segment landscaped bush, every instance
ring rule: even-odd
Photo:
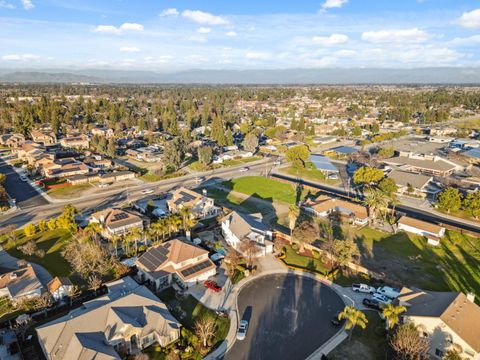
[[[315,259],[319,259],[320,257],[320,252],[316,250],[313,249],[311,252],[313,258]]]

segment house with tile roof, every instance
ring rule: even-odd
[[[367,224],[369,220],[367,208],[365,206],[340,199],[334,198],[325,195],[321,195],[313,200],[307,200],[302,206],[302,210],[312,216],[326,218],[333,214],[334,214],[346,219],[354,224],[363,226]]]
[[[138,228],[140,230],[144,230],[144,219],[133,212],[115,208],[109,208],[96,212],[91,215],[90,222],[100,224],[104,230],[102,235],[109,237],[116,235],[122,235],[126,234],[134,228]]]
[[[152,247],[136,260],[136,265],[139,271],[139,276],[142,281],[147,281],[154,285],[158,289],[162,289],[171,286],[174,282],[183,287],[188,287],[205,280],[216,274],[216,266],[209,258],[209,252],[197,246],[178,239],[174,239],[153,247]]]
[[[404,287],[395,301],[408,308],[402,317],[403,322],[413,322],[424,336],[428,338],[430,347],[429,354],[433,359],[441,359],[449,349],[455,349],[463,359],[474,360],[480,360],[480,307],[474,303],[474,295],[457,292],[436,292]]]
[[[132,278],[127,277],[106,285],[109,290],[107,295],[101,297],[85,303],[79,308],[73,310],[64,316],[37,327],[36,331],[40,345],[46,358],[50,360],[81,360],[88,359],[105,360],[122,359],[122,354],[133,354],[156,343],[164,347],[175,341],[179,338],[181,325],[168,310],[165,304],[158,299],[149,289],[136,283]]]
[[[241,252],[241,245],[243,242],[252,240],[256,242],[258,245],[259,250],[258,255],[265,255],[273,251],[272,232],[269,226],[262,221],[262,214],[246,214],[234,211],[233,211],[223,218],[221,224],[222,233],[227,243],[237,250]]]

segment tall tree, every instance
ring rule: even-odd
[[[382,313],[386,320],[386,325],[387,329],[392,329],[398,324],[400,317],[399,319],[400,314],[401,314],[407,310],[405,306],[396,306],[390,303],[383,306],[382,307]]]
[[[214,320],[210,317],[203,317],[201,318],[195,322],[194,328],[195,330],[195,334],[199,337],[203,344],[203,347],[206,348],[208,340],[214,336],[215,336],[215,324]]]
[[[390,344],[392,348],[396,353],[399,359],[408,360],[424,359],[426,357],[429,347],[429,343],[427,338],[421,336],[414,323],[410,322],[399,326],[390,340]]]
[[[290,235],[292,238],[293,231],[295,227],[296,223],[296,222],[300,214],[300,209],[295,205],[291,205],[289,206],[288,217],[289,223]]]
[[[303,145],[298,145],[288,149],[285,154],[286,158],[287,161],[292,163],[293,166],[298,167],[305,167],[305,163],[308,159],[310,156],[310,152],[307,146]]]
[[[472,216],[476,219],[477,219],[477,221],[480,216],[480,191],[478,190],[474,192],[469,194],[464,198],[463,205],[464,209]]]
[[[244,149],[253,153],[255,152],[258,146],[258,138],[255,134],[251,133],[250,133],[246,135],[244,140],[242,144],[243,144]]]
[[[363,329],[365,329],[368,323],[368,320],[363,312],[359,310],[352,306],[345,306],[344,310],[337,315],[339,320],[345,319],[346,321],[345,325],[345,329],[350,331],[349,334],[349,338],[350,340],[354,327],[358,326]]]
[[[438,199],[438,206],[443,209],[450,213],[451,211],[455,211],[459,210],[462,204],[462,196],[458,189],[452,187],[448,187],[448,188],[444,190],[439,194]]]

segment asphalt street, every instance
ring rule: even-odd
[[[2,159],[0,159],[0,173],[6,174],[6,180],[4,186],[10,197],[16,200],[16,204],[21,208],[24,208],[36,206],[40,206],[48,204],[48,201],[44,198],[27,182],[22,181],[16,171]]]
[[[248,284],[241,291],[238,298],[239,317],[249,321],[249,326],[245,340],[237,340],[230,351],[224,356],[228,360],[304,360],[340,330],[338,326],[331,325],[331,319],[344,308],[344,303],[336,293],[329,287],[313,279],[292,275],[272,275],[260,278]]]

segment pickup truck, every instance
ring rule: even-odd
[[[376,291],[376,293],[386,296],[389,298],[393,299],[397,298],[400,294],[400,293],[399,289],[393,288],[386,286],[382,286],[384,287],[379,287]]]
[[[374,287],[364,284],[352,284],[352,290],[355,292],[359,292],[372,294],[376,292],[376,290]]]

